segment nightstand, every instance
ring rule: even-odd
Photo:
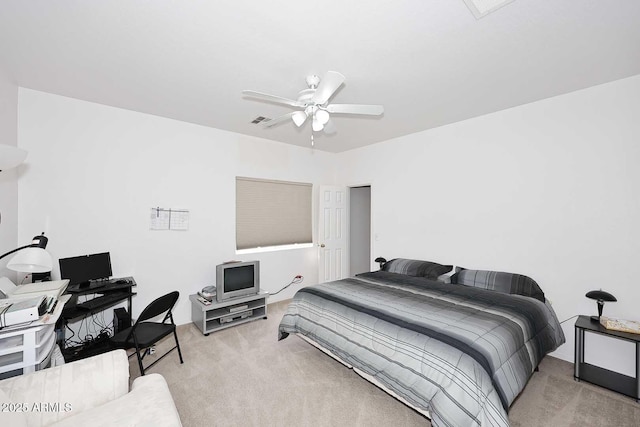
[[[575,324],[575,341],[574,378],[579,381],[583,380],[609,389],[634,398],[639,402],[640,396],[640,334],[636,334],[606,329],[598,322],[591,321],[590,316],[579,316]],[[636,376],[632,377],[584,362],[584,337],[585,331],[604,335],[616,339],[620,339],[633,342],[635,343],[636,361]]]

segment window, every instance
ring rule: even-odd
[[[236,177],[236,246],[237,250],[275,246],[312,243],[312,184],[254,179],[252,178]]]

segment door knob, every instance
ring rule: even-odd
[[[319,247],[324,248],[325,246],[325,244],[323,243],[318,245]]]

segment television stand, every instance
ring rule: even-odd
[[[192,321],[206,337],[209,333],[255,320],[267,318],[267,306],[266,301],[269,293],[265,291],[257,294],[238,297],[226,300],[222,302],[212,301],[210,305],[206,305],[200,302],[197,294],[190,295],[189,298],[192,304]]]

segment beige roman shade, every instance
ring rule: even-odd
[[[254,179],[252,178],[236,177],[236,249],[242,249],[293,244],[312,243],[312,184]]]

